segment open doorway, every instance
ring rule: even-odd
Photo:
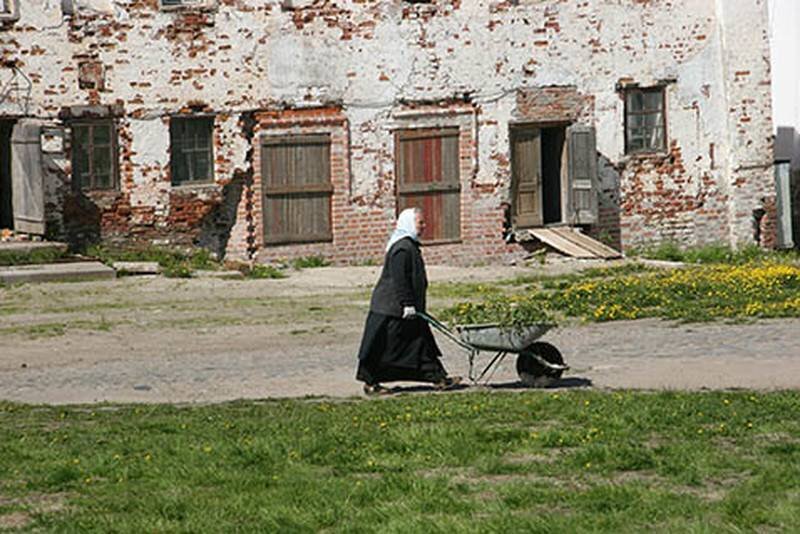
[[[513,225],[518,228],[531,228],[564,223],[565,178],[564,173],[566,125],[527,126],[511,127],[512,180],[512,203]]]
[[[15,121],[8,119],[0,119],[0,229],[14,229],[14,221],[12,199],[11,154],[11,140],[12,132]]]

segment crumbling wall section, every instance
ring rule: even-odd
[[[439,109],[436,121],[448,116],[460,129],[462,201],[462,243],[429,247],[427,256],[441,261],[468,262],[514,258],[520,251],[502,242],[502,201],[508,200],[510,187],[509,126],[516,121],[546,121],[558,118],[596,127],[601,174],[600,223],[591,229],[623,247],[670,238],[689,245],[714,241],[753,242],[757,223],[759,240],[767,245],[774,190],[762,163],[771,161],[768,56],[763,0],[730,2],[701,0],[622,2],[616,0],[564,1],[359,1],[209,0],[208,9],[162,10],[157,0],[108,0],[78,3],[74,16],[64,19],[59,1],[31,0],[21,7],[20,20],[0,32],[0,54],[30,79],[30,92],[0,101],[0,116],[36,116],[57,121],[62,109],[78,105],[118,106],[124,112],[118,117],[120,184],[119,192],[86,192],[62,202],[64,219],[85,212],[104,238],[202,244],[232,257],[269,259],[319,253],[341,262],[379,259],[395,213],[394,130],[400,126],[399,115],[426,106]],[[344,126],[336,135],[334,243],[273,247],[263,245],[257,139],[294,111],[333,109]],[[169,176],[169,117],[187,114],[214,115],[214,183],[173,186]],[[624,105],[620,87],[627,83],[667,86],[668,151],[646,157],[627,156],[624,149]],[[754,223],[757,208],[765,215]]]

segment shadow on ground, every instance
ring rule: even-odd
[[[449,392],[458,391],[464,391],[479,388],[487,388],[493,390],[519,390],[581,388],[591,387],[593,385],[591,380],[587,378],[577,377],[558,379],[557,381],[544,387],[531,387],[519,381],[514,381],[501,383],[481,384],[461,384],[444,390]],[[386,395],[411,394],[441,392],[442,390],[438,389],[431,385],[414,385],[412,386],[401,386],[387,387]]]

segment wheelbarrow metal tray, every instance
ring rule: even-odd
[[[460,325],[455,328],[463,341],[479,349],[512,352],[519,352],[530,346],[533,342],[556,325],[541,323],[517,327],[502,327],[496,324],[468,325]]]

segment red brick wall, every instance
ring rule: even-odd
[[[316,109],[257,113],[253,149],[253,177],[250,195],[244,195],[239,208],[239,216],[251,219],[247,236],[241,236],[232,245],[234,250],[244,250],[243,241],[251,243],[250,254],[260,261],[278,261],[313,255],[320,255],[336,263],[380,262],[383,257],[385,244],[394,226],[396,203],[394,193],[367,203],[351,194],[350,154],[347,119],[339,108],[318,108]],[[333,190],[331,209],[333,242],[303,244],[265,245],[263,241],[263,198],[259,141],[261,135],[280,134],[297,134],[328,133],[331,137],[331,179]],[[432,245],[425,248],[426,261],[437,263],[477,263],[522,253],[520,248],[507,246],[502,239],[503,212],[500,206],[501,199],[499,187],[481,187],[474,183],[476,151],[476,140],[470,126],[471,121],[461,121],[459,128],[459,148],[461,191],[461,239],[459,243]],[[407,125],[415,127],[413,118]]]

